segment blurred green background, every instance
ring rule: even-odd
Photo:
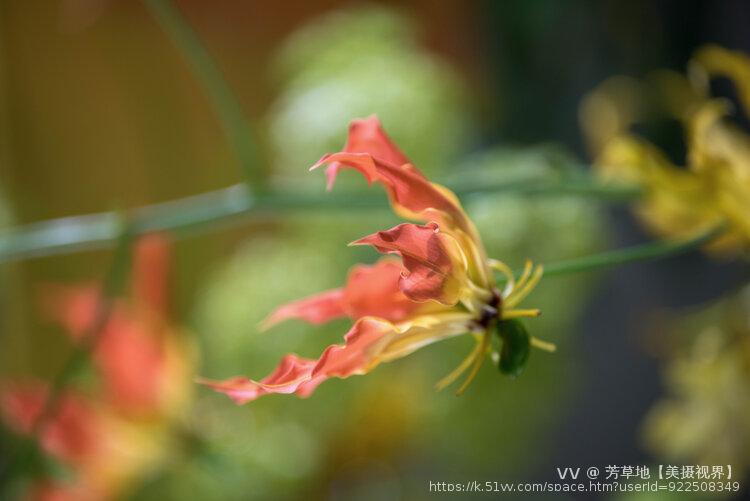
[[[217,62],[250,125],[257,152],[255,169],[265,186],[324,195],[324,176],[306,171],[321,155],[342,147],[349,119],[377,113],[388,132],[420,169],[449,185],[467,178],[495,181],[550,178],[581,169],[588,161],[578,129],[577,106],[582,96],[604,78],[621,73],[639,76],[654,68],[682,69],[692,50],[708,40],[748,51],[748,8],[744,2],[522,2],[407,1],[363,4],[319,0],[303,2],[176,2]],[[552,479],[555,465],[649,464],[657,459],[642,448],[641,420],[663,390],[646,332],[654,333],[661,307],[694,308],[741,284],[748,270],[690,255],[666,264],[637,266],[603,277],[589,274],[547,279],[528,300],[545,313],[528,325],[535,336],[558,343],[557,354],[534,353],[526,372],[516,380],[504,378],[488,363],[465,397],[433,392],[432,384],[457,364],[471,345],[464,337],[444,342],[362,377],[327,382],[308,400],[274,395],[241,407],[200,387],[185,421],[199,445],[179,448],[161,468],[131,482],[123,499],[424,499],[429,481]],[[175,46],[141,3],[103,0],[8,1],[0,3],[0,226],[159,202],[224,187],[242,180],[237,160],[206,95]],[[346,332],[346,321],[318,328],[293,321],[261,334],[256,325],[278,304],[341,284],[352,264],[376,260],[374,251],[347,248],[345,243],[397,222],[384,201],[382,209],[285,211],[247,218],[243,224],[178,240],[174,260],[173,317],[187,328],[200,348],[199,374],[220,379],[241,373],[260,378],[288,351],[311,357]],[[644,239],[624,210],[572,196],[541,197],[498,193],[472,195],[462,201],[482,234],[489,254],[517,268],[526,258],[549,263]],[[59,328],[43,320],[36,305],[39,283],[91,281],[103,275],[111,254],[94,251],[1,265],[0,374],[4,380],[32,376],[50,380],[60,368],[71,346]],[[336,190],[365,190],[365,182],[347,171]],[[669,142],[674,134],[667,127],[655,139]]]

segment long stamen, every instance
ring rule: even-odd
[[[516,318],[533,317],[538,317],[542,312],[538,309],[513,309],[509,310],[502,310],[502,319],[504,320]]]
[[[521,276],[517,282],[514,290],[518,290],[524,287],[528,280],[531,274],[533,267],[533,265],[531,261],[527,259],[524,265],[524,269]],[[512,295],[512,290],[511,293]]]
[[[482,285],[488,287],[494,282],[494,278],[492,275],[482,264],[487,258],[481,250],[479,246],[475,245],[471,238],[467,236],[469,242],[467,246],[472,254],[472,258],[477,265],[476,267],[478,272],[481,276]]]
[[[468,288],[475,296],[479,297],[482,301],[486,301],[491,297],[492,293],[486,289],[481,287],[468,278],[466,284]]]
[[[490,331],[488,328],[484,333],[476,354],[475,354],[473,367],[467,378],[458,390],[455,395],[459,396],[463,394],[477,375],[483,363],[486,356],[486,353],[490,343]]]
[[[476,301],[471,298],[461,298],[460,302],[470,313],[474,314],[478,312],[479,310],[477,306]]]
[[[536,286],[541,279],[543,274],[543,266],[538,264],[531,277],[524,285],[521,289],[517,289],[507,298],[505,303],[508,308],[511,308],[521,302]]]
[[[505,276],[507,282],[502,294],[503,298],[507,296],[513,291],[516,286],[516,282],[512,271],[506,264],[500,261],[493,259],[489,259],[488,262],[490,268],[497,270]]]
[[[475,346],[472,350],[456,368],[436,383],[435,388],[439,391],[450,385],[467,370],[476,356],[477,351],[480,350],[481,342],[477,342]]]
[[[556,352],[556,345],[552,343],[544,341],[532,336],[530,340],[530,344],[534,347],[548,352]]]

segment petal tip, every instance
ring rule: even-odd
[[[327,153],[321,157],[318,161],[308,168],[308,172],[312,172],[312,171],[316,170],[327,163],[332,154],[328,153]]]
[[[272,318],[272,315],[270,315],[264,319],[257,324],[258,331],[262,333],[267,331],[279,322]]]
[[[368,245],[372,244],[371,243],[370,236],[366,236],[350,242],[346,245],[349,247]]]

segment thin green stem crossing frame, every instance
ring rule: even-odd
[[[660,259],[685,253],[703,246],[715,239],[726,230],[727,224],[721,224],[689,238],[670,241],[656,241],[569,260],[562,261],[545,265],[544,276],[549,277],[596,270],[636,262]]]
[[[252,194],[243,183],[226,188],[170,201],[131,209],[128,213],[134,235],[158,231],[165,231],[182,236],[210,230],[219,230],[229,225],[237,225],[254,216],[273,215],[292,211],[386,209],[388,205],[383,194],[372,191],[352,193],[333,193],[318,195],[280,191]],[[110,248],[117,238],[120,212],[112,211],[42,221],[0,231],[0,263],[83,251]],[[503,193],[519,193],[531,196],[550,196],[569,195],[584,196],[613,201],[623,201],[638,196],[638,191],[631,188],[602,185],[596,182],[579,180],[547,182],[540,180],[532,180],[498,183],[465,183],[452,187],[460,198]]]

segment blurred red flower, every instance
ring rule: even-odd
[[[117,496],[133,479],[159,461],[166,451],[162,442],[167,439],[169,427],[179,416],[189,402],[192,374],[192,354],[184,335],[168,322],[168,275],[171,251],[169,241],[161,235],[150,235],[140,239],[135,246],[131,297],[115,299],[105,325],[100,333],[92,356],[101,387],[92,394],[66,390],[55,411],[38,431],[42,450],[74,471],[73,480],[41,479],[33,487],[29,495],[34,499],[99,499]],[[102,306],[101,285],[80,286],[46,285],[42,291],[42,307],[51,318],[60,323],[76,343],[89,334]],[[21,434],[31,434],[46,402],[47,388],[41,383],[8,383],[0,396],[1,416],[11,429]]]

